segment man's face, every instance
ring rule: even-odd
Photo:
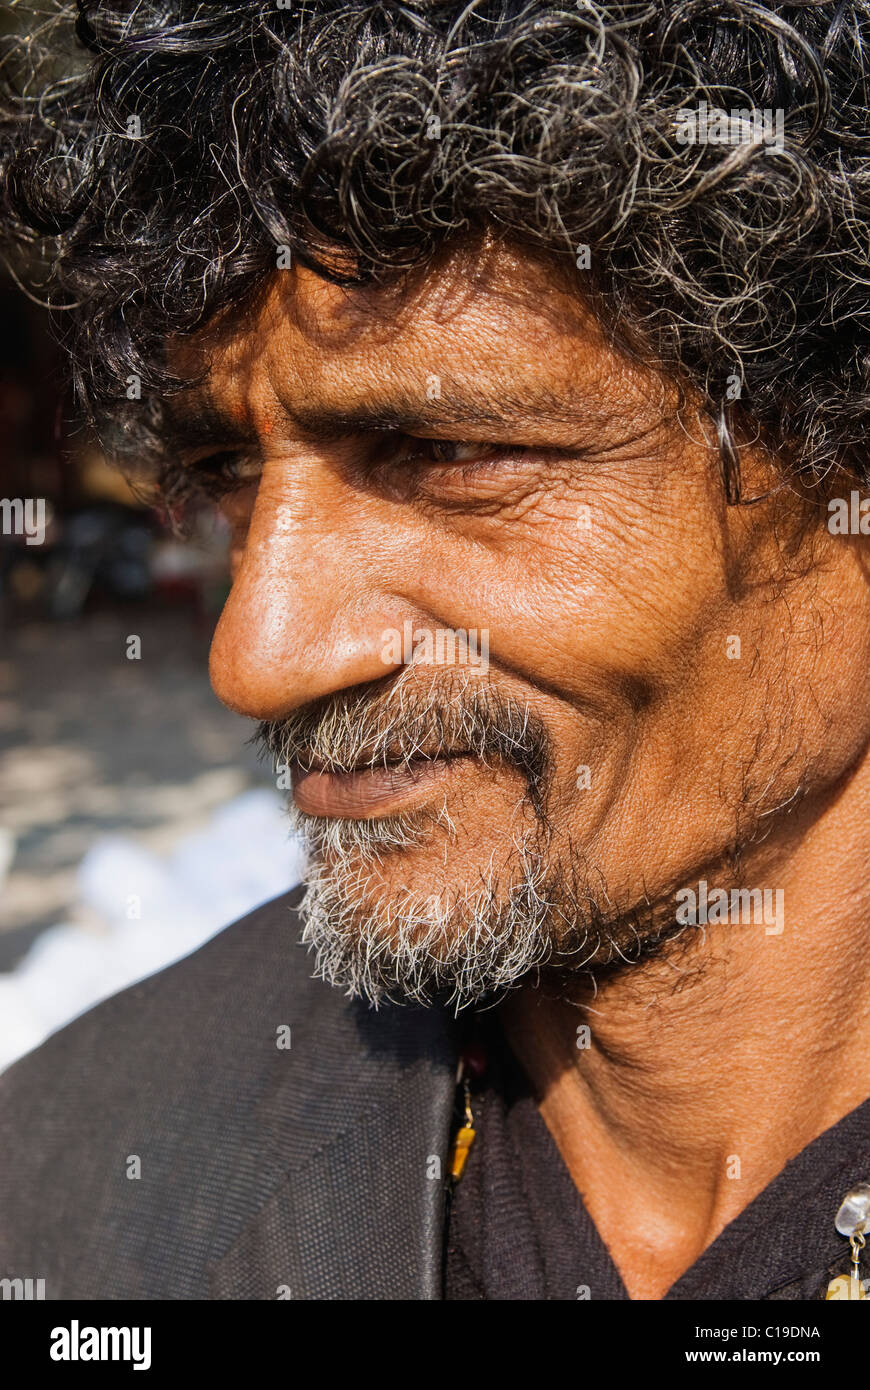
[[[223,503],[232,524],[234,584],[214,638],[210,674],[222,701],[261,722],[271,751],[293,766],[295,804],[313,844],[308,931],[328,976],[375,995],[384,990],[428,997],[445,989],[466,998],[514,981],[542,962],[601,964],[673,927],[675,890],[775,832],[784,807],[833,783],[867,734],[860,695],[867,650],[857,559],[811,525],[788,490],[750,507],[726,507],[709,426],[664,377],[634,367],[609,347],[578,297],[543,261],[503,249],[445,262],[404,290],[343,291],[302,270],[282,272],[257,318],[215,350],[209,382],[213,435],[185,457],[191,465],[239,446],[251,477]],[[775,487],[778,478],[757,456],[746,456],[743,482],[749,496]],[[858,659],[832,666],[826,642],[835,635]]]

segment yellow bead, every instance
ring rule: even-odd
[[[457,1180],[461,1177],[472,1145],[476,1134],[475,1130],[469,1126],[463,1126],[458,1130],[455,1139],[450,1161],[450,1173],[452,1178]]]

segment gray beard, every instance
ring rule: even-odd
[[[577,856],[571,855],[571,871],[548,859],[543,829],[516,841],[507,867],[482,873],[476,884],[427,896],[406,888],[379,902],[374,899],[368,865],[387,854],[394,855],[444,831],[443,817],[403,816],[367,821],[314,819],[296,814],[295,818],[312,851],[301,910],[304,924],[303,939],[314,955],[316,976],[376,1005],[388,1001],[460,1008],[493,1000],[522,983],[548,981],[559,992],[576,993],[579,984],[594,987],[604,974],[644,960],[687,929],[674,924],[672,900],[661,913],[647,903],[626,913],[615,913],[602,884],[594,895],[587,879],[579,876]]]
[[[545,962],[550,953],[547,926],[549,909],[539,868],[524,856],[519,874],[515,873],[505,896],[494,874],[486,875],[477,887],[452,896],[445,892],[427,897],[404,890],[399,898],[367,909],[358,876],[315,864],[310,871],[301,910],[304,922],[303,941],[312,948],[317,976],[375,1004],[388,999],[430,1004],[439,1000],[459,1007],[510,987]]]
[[[317,976],[375,1004],[385,1000],[449,1004],[457,1008],[489,1000],[528,980],[576,999],[613,976],[669,950],[669,958],[688,953],[701,934],[675,921],[674,884],[651,901],[641,881],[627,901],[617,902],[597,870],[567,835],[557,848],[547,806],[553,759],[547,731],[531,710],[480,681],[435,674],[425,686],[425,674],[409,666],[398,680],[379,692],[363,691],[330,698],[258,730],[258,743],[280,764],[318,765],[337,773],[451,751],[473,753],[485,767],[500,761],[520,771],[526,784],[524,825],[499,869],[484,866],[473,881],[426,894],[400,887],[386,897],[374,871],[387,860],[400,866],[403,853],[442,836],[448,849],[456,834],[446,809],[365,820],[305,816],[291,806],[291,816],[309,844],[310,858],[302,909],[305,941],[313,952]],[[735,836],[729,854],[736,863],[741,846],[766,833],[764,791],[750,798],[748,785],[735,812]],[[684,882],[704,876],[708,865],[700,861]]]

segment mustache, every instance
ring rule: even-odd
[[[539,804],[550,779],[553,759],[550,737],[539,715],[529,706],[475,675],[453,673],[447,681],[436,675],[426,690],[410,682],[404,674],[384,688],[378,683],[323,698],[280,720],[260,723],[252,741],[262,756],[282,765],[343,774],[382,767],[404,767],[417,760],[470,755],[489,765],[497,761],[516,767],[525,778],[532,801]]]

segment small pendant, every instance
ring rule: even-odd
[[[847,1193],[836,1215],[835,1224],[838,1233],[849,1237],[852,1255],[852,1268],[848,1275],[840,1275],[829,1282],[825,1296],[826,1300],[869,1300],[870,1282],[860,1278],[860,1255],[866,1243],[866,1236],[870,1229],[870,1184],[862,1183]]]
[[[460,1179],[463,1173],[476,1133],[473,1127],[464,1125],[457,1132],[450,1158],[450,1175],[456,1182]]]
[[[457,1131],[449,1157],[450,1177],[455,1184],[462,1176],[470,1151],[476,1136],[472,1111],[470,1086],[466,1072],[467,1061],[463,1058],[460,1067],[459,1078],[463,1084],[465,1113],[464,1123]]]

